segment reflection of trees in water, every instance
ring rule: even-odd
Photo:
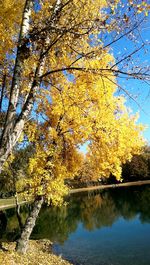
[[[85,196],[81,202],[81,209],[82,207],[81,215],[81,219],[86,229],[91,230],[105,226],[111,226],[118,216],[116,211],[114,203],[112,197],[108,194],[110,193],[104,192],[106,193],[97,194],[94,196],[90,198],[86,198]]]
[[[69,234],[73,231],[75,231],[78,223],[78,219],[74,211],[73,212],[73,208],[69,208],[65,206],[64,206],[60,208],[53,208],[47,207],[43,209],[42,210],[39,218],[35,227],[33,231],[32,238],[36,239],[43,238],[48,238],[53,241],[58,241],[63,243],[67,238]]]
[[[85,228],[90,231],[99,228],[110,226],[120,217],[122,217],[127,220],[133,219],[138,215],[142,223],[143,222],[150,222],[150,187],[135,187],[106,190],[99,192],[76,194],[71,195],[67,200],[68,201],[67,205],[60,208],[54,207],[56,208],[47,207],[43,208],[38,219],[31,238],[37,239],[42,238],[47,238],[55,242],[63,243],[67,239],[70,234],[76,230],[79,223],[82,223]],[[9,237],[11,229],[15,232],[15,228],[17,234],[19,230],[17,220],[14,214],[7,212],[8,226],[6,237]],[[25,217],[27,213],[27,208],[26,211],[21,214]]]
[[[13,241],[17,239],[20,233],[20,230],[17,217],[16,216],[16,209],[14,208],[12,208],[4,211],[3,210],[3,214],[4,214],[7,221],[6,225],[5,230],[4,229],[2,234],[0,230],[0,238],[0,239],[4,240]],[[24,223],[27,217],[29,210],[28,205],[25,205],[21,207],[21,214],[23,222]],[[0,228],[1,230],[1,222],[0,224]]]
[[[119,214],[119,216],[121,216],[126,220],[130,220],[135,218],[135,217],[138,213],[137,195],[137,192],[131,188],[127,189],[117,189],[115,193],[115,191],[111,191],[111,195],[114,201],[116,207]]]
[[[82,223],[85,228],[90,231],[99,228],[110,226],[120,217],[122,217],[127,220],[134,219],[138,214],[141,221],[145,221],[149,222],[150,218],[150,202],[149,204],[150,196],[150,188],[146,187],[138,187],[137,189],[130,187],[130,188],[107,190],[100,192],[77,194],[71,195],[67,206],[63,206],[61,209],[57,208],[46,208],[42,210],[40,217],[36,226],[34,230],[33,237],[36,238],[49,238],[53,241],[59,242],[63,242],[67,239],[71,232],[75,231],[79,223]]]
[[[6,215],[4,211],[0,211],[0,237],[2,237],[3,233],[5,233],[7,225],[7,219]]]
[[[133,187],[121,189],[118,189],[111,191],[110,192],[115,204],[115,206],[118,210],[120,216],[127,220],[133,219],[138,215],[141,222],[150,222],[150,187],[148,186],[144,186],[146,187],[136,187],[138,188]]]
[[[140,219],[142,223],[146,222],[150,223],[150,187],[146,189],[145,188],[145,192],[141,193],[141,197],[139,193],[138,196],[139,194],[138,198],[140,211]]]

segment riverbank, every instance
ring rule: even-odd
[[[129,182],[123,183],[113,184],[109,184],[99,185],[87,187],[74,189],[70,190],[70,194],[74,193],[83,192],[97,190],[107,189],[114,188],[124,187],[135,186],[147,185],[150,184],[150,180],[145,180],[141,181]]]
[[[133,186],[150,185],[150,180],[145,180],[141,181],[129,182],[124,183],[112,184],[108,184],[93,186],[85,187],[81,188],[71,189],[69,193],[71,194],[81,192],[91,191],[98,190],[108,189],[113,188],[128,187]],[[13,196],[12,198],[2,199],[0,199],[0,210],[6,210],[4,209],[14,208],[16,204],[15,199]],[[19,201],[19,205],[25,204],[27,202],[20,199]]]
[[[37,241],[33,240],[29,240],[29,247],[27,253],[23,255],[19,254],[13,250],[15,250],[15,243],[2,243],[2,249],[0,249],[0,264],[3,265],[21,265],[25,264],[38,265],[36,264],[45,265],[73,265],[67,261],[62,259],[61,256],[57,256],[52,253],[52,244],[50,241],[46,240],[41,240]]]
[[[16,205],[16,201],[14,197],[10,197],[12,198],[0,199],[0,210],[6,210],[4,209],[14,208]],[[26,203],[26,201],[23,201],[21,198],[18,200],[18,204],[21,205]]]

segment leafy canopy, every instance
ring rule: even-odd
[[[28,8],[32,11],[30,15],[29,24],[24,24],[26,34],[23,38],[20,31],[20,41],[18,45],[17,42],[23,10],[22,1],[2,1],[1,20],[0,26],[3,33],[0,47],[2,52],[0,56],[3,81],[3,94],[1,98],[3,102],[1,112],[7,114],[4,124],[4,132],[2,136],[2,147],[3,151],[12,133],[15,144],[23,130],[26,141],[34,145],[35,151],[29,161],[28,174],[24,181],[17,181],[17,191],[24,189],[30,197],[43,196],[47,202],[60,203],[67,190],[64,184],[64,179],[78,175],[86,161],[92,173],[91,178],[108,177],[111,173],[119,180],[121,176],[121,165],[131,159],[133,155],[139,153],[143,145],[143,140],[141,136],[142,126],[136,124],[136,116],[130,115],[125,105],[125,100],[123,96],[115,96],[117,89],[117,83],[116,76],[119,72],[119,66],[111,54],[110,46],[112,41],[106,44],[105,38],[111,33],[115,34],[114,43],[120,33],[126,35],[130,25],[129,17],[118,9],[123,6],[122,1],[95,1],[91,0],[81,1],[76,0],[50,1],[35,1]],[[143,3],[137,6],[129,1],[131,14],[142,12]],[[86,157],[79,151],[79,147],[89,142],[89,148]],[[15,70],[14,69],[14,59],[16,59]],[[18,138],[15,138],[16,133]]]

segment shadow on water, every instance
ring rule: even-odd
[[[54,242],[54,252],[62,255],[69,260],[74,262],[75,265],[84,264],[89,265],[122,265],[131,264],[150,265],[150,253],[144,263],[133,262],[134,258],[132,254],[137,247],[133,244],[138,244],[138,231],[140,232],[141,226],[149,230],[142,230],[142,233],[150,233],[150,204],[150,186],[145,186],[143,187],[138,187],[122,188],[84,193],[74,194],[67,198],[66,197],[67,205],[60,208],[56,207],[55,208],[45,207],[42,209],[36,225],[32,234],[32,239],[40,239],[47,238]],[[15,208],[0,212],[0,234],[1,240],[14,240],[18,237],[20,232],[15,212]],[[27,205],[20,208],[21,210],[22,220],[25,221],[29,210]],[[122,255],[119,253],[115,254],[115,248],[119,247],[122,245],[123,250],[119,249],[118,251],[122,251]],[[130,238],[133,230],[133,233],[136,226],[138,228],[132,236],[132,241]],[[147,238],[144,244],[149,244],[150,243]],[[128,229],[130,225],[133,226],[132,231]],[[124,258],[125,256],[125,261],[120,261],[121,257]],[[144,250],[143,242],[140,250]],[[106,254],[108,251],[110,255],[105,258]],[[122,238],[122,242],[119,243],[120,238]],[[135,238],[135,242],[133,241],[133,237]],[[123,234],[124,230],[127,232]],[[130,239],[131,244],[128,243]],[[90,261],[95,259],[95,261]]]

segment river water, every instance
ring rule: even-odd
[[[67,204],[60,208],[43,207],[32,235],[32,239],[49,239],[54,242],[53,251],[57,254],[61,254],[62,256],[75,264],[84,265],[150,265],[150,186],[140,186],[142,187],[119,188],[93,192],[87,192],[69,195],[71,196],[66,199]],[[10,209],[0,214],[3,215],[3,222],[1,221],[0,231],[2,240],[12,240],[17,239],[19,232],[18,224],[14,209]],[[27,206],[21,208],[22,214],[22,218],[24,221],[29,210]]]

